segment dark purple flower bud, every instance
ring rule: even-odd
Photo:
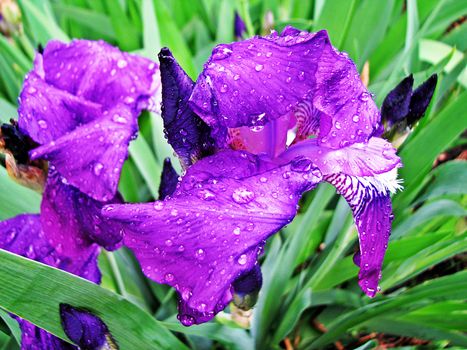
[[[390,126],[402,120],[406,117],[409,112],[410,100],[411,100],[413,83],[413,77],[414,76],[410,75],[405,78],[388,94],[383,102],[381,109],[382,120],[387,120]]]
[[[162,116],[164,124],[165,132],[168,141],[172,146],[179,157],[184,167],[190,166],[196,160],[213,153],[213,141],[210,136],[210,127],[194,113],[188,105],[188,101],[193,89],[194,84],[190,77],[184,72],[173,56],[169,49],[163,48],[159,54],[162,89]]]
[[[77,308],[67,304],[60,304],[60,314],[62,326],[66,335],[68,336],[71,341],[84,350],[98,350],[106,348],[118,349],[105,323],[98,317],[86,310]]]
[[[437,83],[437,74],[434,74],[429,78],[414,91],[410,102],[409,113],[407,117],[407,124],[410,126],[414,125],[417,121],[423,117],[428,107],[434,93]]]
[[[167,157],[164,162],[159,189],[159,200],[164,200],[167,196],[171,196],[174,192],[177,186],[179,180],[179,176],[176,171],[172,166],[170,158]]]
[[[235,36],[237,39],[242,39],[247,30],[246,31],[246,26],[240,15],[239,16],[238,12],[235,12],[234,26],[234,30]]]
[[[413,90],[413,76],[410,75],[403,79],[394,89],[390,91],[383,102],[381,109],[382,119],[387,122],[389,128],[404,121],[404,125],[411,127],[420,119],[423,117],[425,112],[428,107],[433,95],[437,82],[437,75],[435,73],[429,78],[414,91]]]
[[[261,270],[259,265],[257,264],[249,271],[245,273],[235,280],[233,284],[234,293],[233,296],[233,301],[235,305],[239,308],[243,310],[248,310],[252,308],[256,303],[258,296],[260,290],[262,285],[262,275]]]

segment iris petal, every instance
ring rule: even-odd
[[[360,268],[359,277],[359,284],[363,291],[370,297],[374,297],[378,290],[378,283],[381,277],[381,269],[390,234],[392,217],[392,213],[390,194],[378,180],[373,178],[362,178],[341,174],[326,176],[325,180],[333,184],[350,205],[358,231],[360,246],[360,251],[355,259]]]
[[[213,153],[213,141],[210,136],[210,127],[194,113],[188,105],[188,100],[192,92],[194,83],[182,69],[168,49],[164,47],[159,54],[162,86],[162,97],[163,101],[162,110],[162,116],[164,124],[165,132],[168,141],[180,158],[183,166],[189,166],[198,159]]]
[[[321,179],[321,174],[308,159],[300,159],[281,166],[247,153],[227,150],[201,160],[189,168],[178,188],[170,199],[153,203],[129,205],[112,205],[104,207],[103,214],[122,223],[125,231],[125,244],[134,251],[146,275],[157,282],[168,284],[176,288],[180,296],[179,317],[182,323],[186,325],[208,321],[232,299],[232,283],[239,277],[254,267],[266,239],[292,220],[295,215],[298,201],[303,192],[315,186]]]
[[[128,153],[128,145],[137,132],[137,122],[129,108],[121,105],[117,105],[101,117],[79,127],[54,141],[48,143],[30,152],[31,158],[36,159],[42,158],[50,161],[57,170],[68,182],[96,200],[107,201],[114,197],[116,193],[121,170]]]
[[[36,158],[45,157],[72,184],[95,199],[106,201],[115,195],[122,164],[127,154],[128,143],[137,131],[137,118],[142,109],[159,109],[158,102],[160,98],[160,78],[157,65],[150,60],[123,52],[105,43],[82,40],[75,40],[68,44],[51,40],[42,54],[37,54],[33,71],[28,74],[20,95],[19,124],[21,130],[43,146],[31,155]]]
[[[281,35],[274,34],[264,37],[258,37],[235,43],[218,45],[197,81],[190,100],[193,110],[205,120],[212,128],[218,144],[225,143],[228,128],[236,128],[241,126],[256,127],[266,124],[296,110],[300,103],[308,103],[319,111],[319,129],[318,138],[323,145],[332,148],[338,148],[357,142],[365,142],[378,127],[380,116],[378,109],[361,81],[356,67],[346,54],[339,52],[333,48],[325,31],[314,33],[303,32],[288,26]],[[315,113],[302,115],[306,118],[315,118]]]
[[[335,149],[321,146],[319,141],[315,139],[309,139],[296,144],[289,148],[280,158],[289,160],[301,155],[310,158],[318,167],[324,175],[340,173],[356,176],[370,176],[387,172],[402,165],[400,159],[396,154],[396,149],[388,142],[382,138],[372,137],[365,143],[356,143],[340,149]]]
[[[119,227],[101,216],[101,208],[107,203],[120,202],[118,198],[106,203],[100,202],[94,200],[67,183],[58,173],[50,170],[41,205],[41,220],[42,224],[45,229],[45,236],[53,246],[60,250],[61,253],[74,259],[79,259],[83,251],[87,250],[90,246],[96,243],[108,250],[112,250],[116,249],[121,245],[122,237]]]

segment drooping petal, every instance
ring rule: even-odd
[[[124,162],[128,155],[128,144],[135,137],[137,130],[137,123],[130,109],[123,105],[118,105],[98,119],[77,128],[71,132],[30,152],[32,160],[42,158],[50,161],[56,169],[68,182],[96,200],[107,201],[113,198],[116,193],[121,170]]]
[[[391,230],[391,222],[393,217],[391,205],[390,192],[385,186],[385,182],[376,177],[359,177],[342,174],[325,176],[325,180],[334,185],[339,193],[346,199],[352,210],[359,237],[360,246],[360,250],[355,260],[360,267],[359,278],[359,284],[363,291],[370,297],[374,297],[378,290],[378,283],[381,277],[381,269]]]
[[[108,108],[116,104],[125,103],[139,112],[152,104],[152,100],[160,87],[160,79],[158,75],[158,66],[150,60],[142,57],[124,52],[102,41],[74,40],[69,43],[63,43],[59,41],[50,41],[45,48],[43,54],[43,79],[49,84],[74,95],[99,104]]]
[[[50,170],[41,205],[41,220],[42,224],[45,229],[45,235],[51,244],[59,249],[61,253],[74,259],[80,259],[83,253],[91,246],[96,243],[108,250],[114,250],[120,247],[122,239],[122,234],[119,227],[101,215],[101,209],[105,204],[112,203],[120,203],[119,198],[115,198],[108,202],[103,203],[94,200],[67,183],[59,174]]]
[[[364,143],[356,143],[340,149],[335,149],[321,146],[317,139],[309,139],[292,146],[283,154],[279,158],[289,160],[301,155],[310,158],[317,166],[324,175],[343,173],[353,176],[371,176],[388,172],[397,167],[401,166],[400,158],[396,154],[396,149],[387,141],[381,138],[373,137]]]
[[[176,171],[173,167],[170,158],[166,158],[164,162],[159,189],[159,200],[164,200],[167,196],[171,196],[174,192],[177,186],[179,180],[179,176]]]
[[[281,166],[247,153],[227,150],[199,161],[189,169],[171,198],[153,203],[130,205],[111,205],[104,208],[104,214],[122,223],[125,231],[125,244],[134,251],[146,275],[157,282],[168,284],[176,288],[180,296],[179,318],[184,325],[206,322],[226,306],[232,297],[232,283],[255,265],[265,240],[291,220],[296,213],[296,207],[302,192],[315,186],[321,179],[321,175],[307,158],[299,158]]]
[[[176,61],[169,49],[163,48],[159,54],[162,88],[162,116],[164,124],[165,134],[169,143],[180,158],[183,166],[187,167],[200,158],[213,153],[213,141],[210,136],[210,127],[194,113],[188,105],[188,100],[192,92],[194,83]]]
[[[419,119],[423,117],[428,107],[434,93],[437,83],[437,74],[433,74],[422,84],[414,90],[410,103],[409,112],[407,118],[407,125],[411,126],[416,123]]]
[[[412,95],[413,80],[413,76],[411,74],[405,78],[392,90],[388,94],[382,104],[381,111],[382,119],[388,121],[389,124],[392,125],[404,119],[407,115],[409,111],[410,102]]]
[[[226,136],[226,129],[244,126],[254,127],[263,125],[295,110],[301,102],[309,103],[319,111],[319,130],[318,137],[321,143],[331,148],[339,148],[352,143],[366,141],[378,126],[380,115],[378,109],[361,81],[356,67],[346,54],[336,51],[331,45],[326,32],[309,33],[287,27],[280,36],[274,33],[266,37],[257,37],[236,43],[217,45],[196,84],[190,99],[193,110],[205,120],[211,127],[218,143],[221,145]],[[311,113],[307,118],[314,118],[315,113]]]
[[[116,349],[116,347],[112,347],[111,345],[115,346],[109,331],[105,323],[98,317],[87,310],[76,308],[68,304],[60,304],[60,314],[62,326],[67,336],[81,349]]]

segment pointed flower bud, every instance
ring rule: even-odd
[[[167,196],[171,196],[174,192],[178,183],[178,178],[179,176],[176,171],[173,167],[170,158],[167,157],[164,162],[163,168],[161,176],[161,181],[159,187],[159,200],[164,200]]]
[[[117,345],[113,339],[105,323],[98,317],[83,309],[79,309],[67,304],[60,304],[60,313],[62,326],[66,334],[70,339],[74,343],[81,349],[85,350],[112,349],[118,349]]]
[[[235,306],[242,310],[248,310],[252,308],[257,303],[258,295],[262,285],[262,274],[259,265],[255,265],[252,269],[241,276],[233,283],[234,292],[233,299]]]
[[[235,37],[238,39],[244,38],[243,37],[246,32],[246,26],[243,20],[238,13],[239,12],[235,12],[234,27],[234,28]]]

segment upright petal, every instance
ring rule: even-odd
[[[45,48],[43,54],[43,78],[48,84],[77,96],[106,107],[110,107],[119,103],[126,103],[139,112],[150,105],[160,87],[160,78],[158,74],[158,66],[150,60],[136,55],[126,53],[102,41],[74,40],[69,43],[63,43],[59,41],[50,41]]]
[[[181,161],[183,166],[186,167],[190,165],[200,158],[213,153],[213,141],[210,136],[210,129],[208,125],[194,113],[188,105],[188,100],[192,92],[194,83],[178,64],[169,49],[163,48],[159,54],[162,86],[162,116],[165,130],[165,134],[169,143],[174,149]]]
[[[83,125],[56,140],[35,149],[30,153],[32,159],[42,158],[48,160],[69,183],[96,200],[107,201],[113,198],[117,190],[120,175],[123,164],[128,155],[128,146],[131,140],[137,135],[137,123],[130,109],[124,105],[117,105],[101,117],[89,123]]]
[[[298,201],[303,192],[315,186],[321,179],[321,175],[307,158],[295,159],[282,167],[247,153],[227,150],[199,161],[189,169],[172,197],[166,200],[153,203],[130,205],[111,205],[104,208],[104,214],[122,223],[125,231],[125,244],[134,251],[146,275],[157,282],[172,285],[180,294],[179,319],[187,326],[208,321],[218,312],[222,310],[232,298],[232,283],[239,277],[254,267],[266,239],[292,220],[295,214]]]
[[[314,33],[303,32],[288,26],[280,36],[275,33],[265,37],[257,37],[236,43],[217,45],[196,84],[190,99],[192,109],[211,126],[219,144],[226,138],[226,128],[234,128],[242,126],[256,127],[266,124],[298,109],[302,116],[302,124],[319,124],[318,137],[322,144],[332,148],[339,148],[352,143],[366,141],[377,128],[380,121],[379,111],[362,82],[354,64],[346,54],[339,52],[333,48],[325,31]],[[305,115],[299,103],[306,103],[314,108],[306,108],[313,112]],[[319,123],[314,120],[319,116]],[[308,117],[314,121],[308,122]]]

